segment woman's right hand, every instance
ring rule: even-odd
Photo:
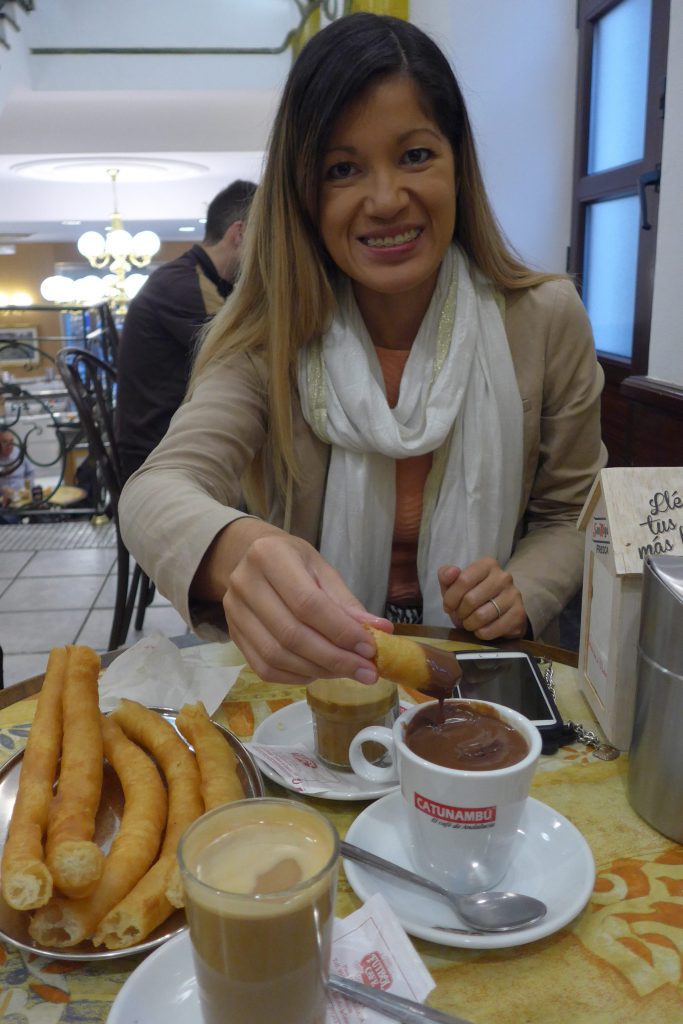
[[[264,680],[302,685],[314,678],[350,677],[367,684],[376,682],[378,672],[371,660],[375,653],[374,643],[361,623],[368,622],[381,628],[390,628],[386,621],[368,613],[348,589],[340,576],[310,544],[258,519],[245,517],[234,521],[220,533],[209,550],[192,589],[196,596],[221,598],[231,637],[255,672]]]

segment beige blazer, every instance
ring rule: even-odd
[[[586,312],[571,281],[559,280],[505,295],[505,325],[524,411],[522,496],[518,513],[517,539],[508,567],[522,595],[535,637],[540,635],[579,588],[582,574],[583,538],[576,528],[577,518],[595,476],[607,459],[600,437],[600,397],[603,381]],[[267,521],[283,527],[285,513],[264,455],[268,443],[267,370],[259,356],[240,355],[224,366],[217,367],[175,414],[165,438],[126,485],[118,508],[123,539],[134,557],[200,636],[216,639],[226,633],[221,607],[190,602],[189,589],[201,560],[216,535],[233,520],[248,513],[240,511],[242,475],[255,459],[263,460]],[[296,398],[293,404],[294,441],[305,479],[293,489],[290,531],[317,545],[320,530],[329,448],[311,433]]]

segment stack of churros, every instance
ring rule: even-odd
[[[244,796],[236,756],[201,704],[186,705],[177,716],[177,727],[187,743],[161,715],[133,701],[125,700],[108,717],[100,714],[98,697],[99,657],[89,648],[75,645],[52,650],[22,764],[17,795],[2,856],[0,883],[4,899],[13,909],[32,912],[28,932],[37,943],[47,948],[71,948],[89,939],[95,944],[121,950],[140,943],[184,902],[176,860],[176,846],[184,829],[207,809]],[[104,758],[119,778],[125,802],[119,827],[106,856],[94,840],[97,813],[102,791]]]

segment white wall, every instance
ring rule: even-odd
[[[651,377],[683,387],[683,304],[680,299],[683,276],[683,3],[679,0],[673,0],[671,8],[666,101],[656,263],[650,347],[649,373]]]
[[[490,198],[507,237],[527,262],[546,270],[564,271],[570,231],[578,33],[575,26],[576,0],[411,0],[410,19],[430,34],[448,55],[462,88],[477,141],[480,160]]]

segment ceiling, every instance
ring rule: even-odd
[[[131,233],[149,227],[165,241],[201,239],[206,206],[216,193],[238,177],[258,181],[267,138],[278,97],[291,62],[290,52],[267,54],[224,53],[226,49],[278,48],[300,17],[294,0],[203,0],[199,6],[175,0],[118,0],[115,6],[84,0],[35,0],[34,10],[25,11],[19,0],[0,1],[0,11],[12,9],[13,24],[0,25],[10,49],[0,48],[0,246],[29,242],[71,242],[88,229],[103,230],[114,209],[110,170],[117,170],[117,207]],[[162,48],[180,51],[173,54],[148,52]],[[129,51],[103,54],[105,48]]]

